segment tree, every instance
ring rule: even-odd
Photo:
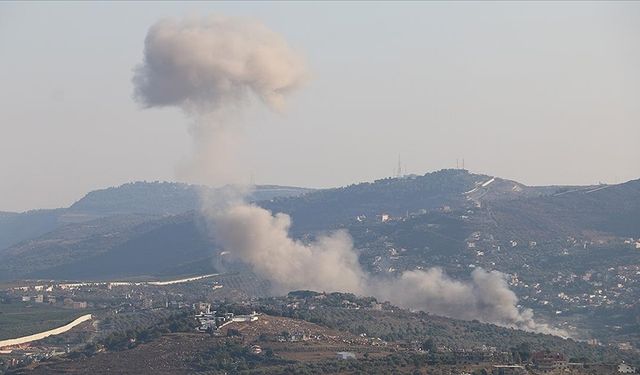
[[[227,330],[227,337],[242,336],[242,333],[237,329],[231,329],[231,328]]]
[[[425,351],[431,352],[435,352],[437,349],[437,347],[433,339],[432,338],[428,338],[428,339],[424,341],[422,345],[422,349]]]
[[[527,342],[523,342],[517,346],[516,350],[520,357],[522,361],[527,362],[528,362],[531,357],[531,348],[529,343]]]

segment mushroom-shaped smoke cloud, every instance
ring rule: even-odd
[[[189,112],[204,113],[218,110],[223,106],[235,106],[243,101],[252,92],[275,110],[283,109],[285,95],[302,84],[306,76],[306,69],[302,58],[292,50],[280,36],[256,21],[218,16],[210,16],[203,18],[189,18],[181,20],[167,19],[158,22],[150,28],[146,38],[143,63],[136,68],[133,80],[135,88],[134,98],[146,107],[178,106]]]
[[[241,19],[212,16],[179,20],[162,20],[151,27],[146,38],[143,63],[136,68],[133,79],[136,100],[145,107],[174,106],[180,108],[195,121],[192,133],[196,147],[196,156],[190,169],[203,182],[231,183],[228,172],[237,166],[233,161],[233,155],[240,150],[233,132],[235,123],[226,112],[239,110],[249,97],[256,96],[275,111],[283,110],[285,96],[303,83],[307,74],[302,58],[289,48],[281,37],[258,22]],[[289,238],[290,217],[284,214],[275,215],[257,206],[224,201],[206,205],[204,212],[210,215],[219,243],[235,257],[249,264],[255,273],[270,281],[276,292],[286,292],[293,289],[311,289],[331,291],[346,291],[383,298],[405,307],[424,310],[462,319],[473,319],[533,330],[545,329],[534,322],[530,311],[517,308],[517,297],[508,287],[501,273],[475,270],[469,282],[454,281],[438,269],[408,271],[394,279],[377,278],[363,271],[358,261],[358,256],[347,233],[341,232],[319,237],[314,243],[306,244]]]
[[[195,147],[194,157],[179,167],[177,171],[180,179],[198,183],[217,185],[242,182],[249,174],[248,169],[242,159],[244,146],[236,115],[252,97],[257,97],[276,113],[284,109],[286,95],[303,84],[307,75],[303,58],[291,49],[281,36],[256,21],[215,15],[201,18],[171,19],[160,20],[150,28],[146,37],[143,62],[133,70],[134,98],[145,108],[170,106],[181,108],[193,121],[190,131]]]

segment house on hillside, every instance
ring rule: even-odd
[[[262,353],[262,348],[258,345],[254,345],[251,347],[251,351],[253,355],[254,354],[258,355]]]
[[[618,365],[617,370],[618,373],[627,374],[629,374],[636,373],[636,369],[633,367],[625,363],[622,363]]]
[[[248,315],[235,315],[230,319],[234,322],[250,322],[257,321],[259,318],[260,314],[258,314],[255,311]]]
[[[354,353],[350,352],[338,352],[336,353],[337,359],[343,360],[356,359],[356,357]]]
[[[75,309],[86,309],[87,307],[87,302],[85,301],[76,301],[72,302],[72,308]]]
[[[546,372],[550,372],[556,370],[565,370],[568,366],[568,361],[566,357],[561,353],[545,351],[541,351],[533,353],[532,357],[532,361],[536,369]]]
[[[211,304],[209,303],[203,302],[199,302],[195,304],[194,303],[193,307],[196,312],[196,313],[209,314],[211,313]]]

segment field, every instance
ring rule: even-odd
[[[366,337],[325,327],[306,321],[263,314],[257,322],[234,322],[224,326],[222,336],[187,331],[164,334],[152,340],[122,349],[105,350],[101,345],[44,362],[32,364],[17,370],[12,374],[61,374],[65,373],[120,374],[140,374],[144,373],[165,374],[244,374],[248,375],[303,374],[396,374],[449,375],[491,369],[492,362],[466,361],[457,362],[446,359],[451,356],[445,353],[431,355],[417,352],[398,343],[378,344]],[[339,360],[335,353],[341,351],[349,351],[355,355],[356,360]],[[604,374],[609,372],[591,372],[584,370],[580,374]],[[262,347],[262,352],[254,353],[255,345]]]
[[[0,304],[0,340],[14,338],[32,334],[58,327],[68,323],[79,316],[89,313],[87,310],[78,310],[66,309],[45,304],[38,304],[13,303],[9,304]]]
[[[33,368],[33,373],[45,374],[71,372],[80,373],[91,372],[95,374],[105,373],[136,374],[151,371],[160,374],[177,374],[216,370],[222,373],[250,372],[259,368],[278,373],[290,373],[289,369],[300,365],[300,361],[323,364],[327,361],[335,361],[337,351],[351,350],[357,353],[358,357],[362,357],[364,352],[371,352],[372,356],[389,355],[386,350],[360,344],[348,345],[359,338],[355,335],[326,328],[305,321],[263,315],[258,322],[244,323],[232,323],[224,327],[224,332],[231,330],[239,332],[241,336],[231,337],[214,337],[201,333],[168,333],[148,343],[141,344],[130,350],[102,352],[89,357],[76,358],[72,361],[61,359]],[[272,339],[284,331],[294,334],[301,332],[317,337],[308,341],[288,342],[279,342]],[[259,344],[266,350],[272,350],[274,355],[253,355],[246,352],[246,348],[254,344]]]
[[[378,353],[389,353],[392,345],[386,348],[371,345],[367,340],[352,334],[331,329],[312,323],[301,320],[263,315],[258,321],[249,323],[241,322],[234,322],[220,329],[225,334],[230,330],[235,330],[241,333],[245,344],[259,344],[270,348],[283,359],[297,361],[315,361],[336,359],[336,352],[348,351],[356,353],[356,357],[360,357],[365,353],[373,354]],[[304,334],[307,338],[294,342],[279,342],[277,338],[282,336],[283,332],[293,336]]]
[[[72,372],[79,373],[108,374],[112,373],[123,374],[138,374],[145,373],[168,374],[185,374],[193,371],[190,364],[195,355],[209,348],[215,342],[206,334],[168,334],[148,344],[144,344],[130,350],[103,353],[87,358],[81,358],[75,361],[62,361],[49,363],[37,367],[34,372],[44,374]]]

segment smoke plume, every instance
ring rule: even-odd
[[[241,131],[238,127],[237,115],[245,104],[255,96],[275,111],[282,111],[288,94],[303,84],[307,75],[303,59],[289,47],[282,37],[256,21],[218,16],[211,16],[203,18],[167,19],[159,21],[149,29],[145,42],[143,62],[133,70],[134,99],[145,108],[170,106],[181,108],[193,121],[190,131],[194,141],[195,156],[178,170],[181,178],[194,182],[209,184],[238,183],[249,174],[242,167],[242,153],[236,152],[243,148]]]
[[[420,270],[406,271],[397,279],[390,283],[378,283],[378,295],[385,298],[401,306],[413,309],[427,311],[437,314],[468,320],[476,319],[485,322],[495,323],[501,325],[534,330],[538,328],[528,310],[521,311],[517,306],[518,298],[509,288],[502,273],[495,271],[488,272],[480,268],[474,270],[471,274],[472,278],[470,282],[462,282],[451,279],[439,268],[432,268],[425,271]]]
[[[323,291],[340,291],[373,296],[407,308],[426,311],[450,317],[468,320],[474,319],[505,326],[566,336],[566,333],[535,322],[531,311],[527,309],[522,310],[517,307],[518,297],[509,289],[503,273],[478,269],[473,271],[471,281],[464,282],[451,279],[439,268],[424,270],[405,271],[396,279],[376,278],[363,271],[349,235],[342,231],[319,237],[311,243],[305,244],[290,238],[289,233],[291,223],[289,215],[281,213],[273,215],[268,211],[255,205],[239,204],[214,215],[216,240],[236,259],[250,265],[254,272],[272,283],[275,293],[280,294],[299,289]]]
[[[273,109],[283,110],[285,95],[301,85],[306,75],[306,69],[301,57],[290,49],[285,40],[259,22],[242,19],[217,16],[202,18],[189,18],[181,20],[167,19],[158,22],[150,28],[145,40],[144,63],[136,68],[133,80],[135,87],[134,97],[146,107],[178,106],[188,112],[209,113],[221,109],[225,106],[236,106],[244,101],[250,93],[255,94]]]
[[[211,183],[236,183],[230,171],[237,170],[237,154],[243,155],[236,116],[251,97],[256,97],[276,112],[283,110],[286,96],[304,82],[307,75],[303,59],[288,47],[283,39],[260,23],[242,19],[212,16],[180,20],[168,19],[160,21],[151,27],[145,40],[144,60],[134,71],[134,98],[144,107],[179,107],[193,122],[191,130],[196,151],[193,159],[183,171],[198,182]],[[204,201],[204,212],[211,219],[218,243],[236,259],[248,264],[256,274],[270,281],[276,294],[298,289],[353,292],[362,295],[372,295],[404,307],[423,310],[456,318],[472,319],[532,330],[544,330],[548,328],[534,323],[531,311],[518,309],[516,295],[509,289],[502,273],[478,269],[473,272],[471,282],[454,281],[438,269],[408,271],[394,279],[377,278],[363,271],[349,234],[341,231],[318,237],[312,244],[297,241],[289,237],[290,217],[283,213],[274,214],[257,206],[246,204],[233,193],[228,198],[210,197]]]
[[[297,289],[324,290],[342,290],[360,292],[364,290],[366,278],[364,273],[360,268],[357,255],[353,250],[351,239],[347,233],[340,231],[321,237],[309,246],[291,239],[288,234],[291,223],[289,215],[279,213],[273,217],[269,211],[254,205],[239,204],[233,206],[214,217],[216,241],[224,248],[228,249],[233,257],[251,265],[254,271],[260,276],[271,281],[276,293],[285,293]]]

